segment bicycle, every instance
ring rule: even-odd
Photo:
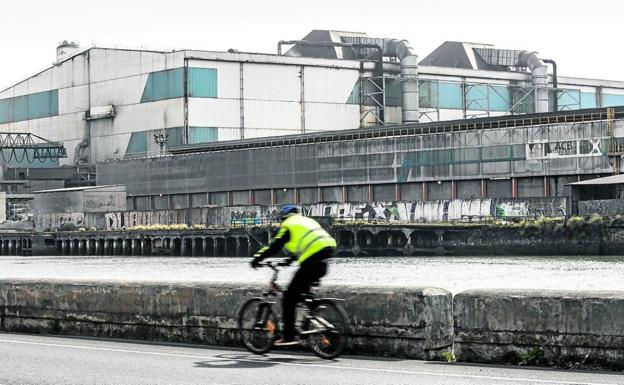
[[[301,343],[308,339],[312,352],[323,359],[333,359],[341,354],[346,345],[349,334],[349,321],[346,311],[336,302],[343,300],[335,298],[317,298],[311,291],[303,295],[299,304],[295,327],[299,335]],[[250,298],[243,303],[238,314],[238,327],[242,338],[242,342],[249,351],[256,354],[263,354],[268,352],[279,334],[279,321],[272,307],[277,303],[276,299],[282,292],[282,288],[276,283],[279,272],[278,267],[287,266],[286,262],[275,263],[267,262],[259,266],[272,268],[273,272],[268,289],[259,297]],[[318,282],[314,286],[318,286]]]

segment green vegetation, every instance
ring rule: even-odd
[[[439,356],[442,361],[451,362],[456,362],[456,358],[453,352],[441,352]]]
[[[544,349],[541,347],[531,349],[526,352],[521,354],[520,357],[519,365],[537,366],[546,364]]]

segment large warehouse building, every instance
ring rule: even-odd
[[[501,50],[489,45],[455,42],[446,42],[419,62],[414,49],[404,40],[370,38],[361,33],[314,30],[300,41],[280,42],[278,54],[183,50],[167,52],[105,48],[92,48],[82,51],[71,43],[60,45],[58,62],[50,68],[0,92],[0,132],[30,132],[65,144],[69,155],[61,164],[92,164],[104,160],[144,156],[160,153],[160,143],[166,138],[168,148],[184,145],[292,134],[310,133],[394,124],[422,122],[604,107],[624,104],[624,82],[559,77],[550,69],[554,62],[529,51]]]

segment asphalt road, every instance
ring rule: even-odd
[[[587,372],[458,364],[346,356],[334,361],[325,361],[308,354],[272,353],[265,356],[255,356],[241,350],[206,347],[154,344],[108,340],[29,335],[0,333],[0,385],[63,384],[121,384],[125,385],[230,384],[315,384],[365,384],[386,385],[406,384],[519,385],[531,384],[538,385],[591,385],[624,384],[624,374],[611,372]]]

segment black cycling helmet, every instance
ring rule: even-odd
[[[279,213],[279,218],[281,222],[291,215],[299,213],[299,209],[294,205],[284,205],[281,209]]]

